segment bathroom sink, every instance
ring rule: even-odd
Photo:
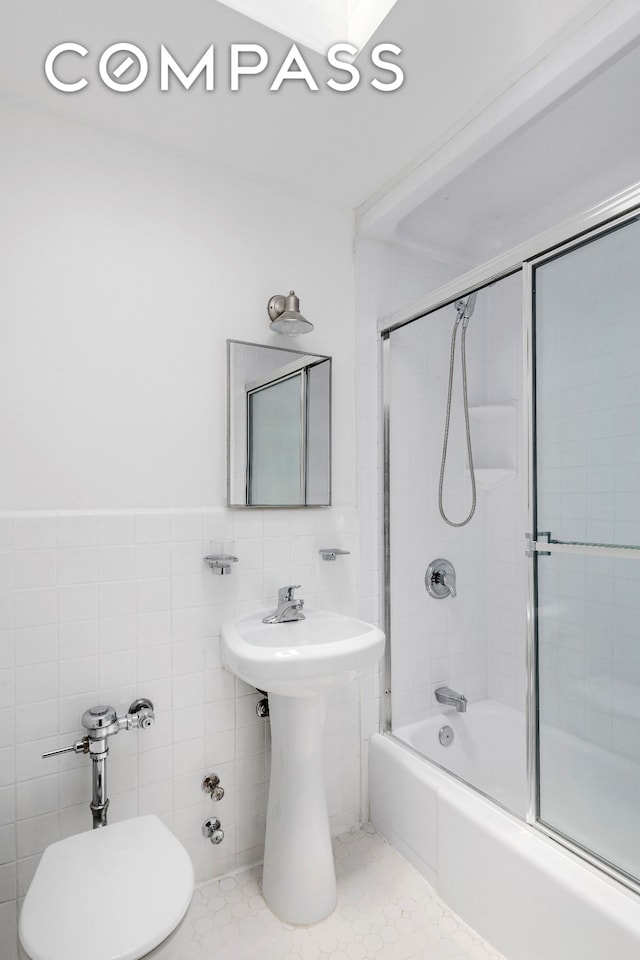
[[[263,870],[262,893],[272,912],[289,924],[311,924],[325,919],[335,908],[337,893],[323,769],[323,734],[329,691],[354,679],[365,666],[378,660],[384,651],[384,632],[369,623],[337,613],[305,610],[305,619],[264,623],[261,618],[272,611],[248,614],[222,624],[221,656],[224,667],[243,680],[269,694],[269,711],[272,745]]]
[[[224,623],[221,629],[222,642],[221,647],[223,665],[232,673],[259,689],[282,696],[302,697],[320,694],[347,683],[356,677],[363,667],[378,660],[383,653],[385,638],[383,632],[372,624],[337,613],[312,610],[305,613],[305,619],[279,623],[262,623],[262,613],[247,614]]]

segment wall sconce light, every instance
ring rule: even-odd
[[[291,290],[287,296],[279,295],[272,296],[268,303],[268,312],[271,322],[271,330],[277,333],[289,336],[295,336],[313,331],[313,324],[302,316],[299,310],[300,304],[295,291]]]

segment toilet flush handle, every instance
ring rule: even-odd
[[[83,739],[77,741],[70,746],[43,753],[41,758],[47,758],[71,752],[79,753],[83,753],[85,754],[89,752],[89,744],[88,737],[84,737]]]

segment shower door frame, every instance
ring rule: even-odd
[[[540,798],[539,686],[538,655],[538,622],[537,613],[538,599],[537,564],[539,556],[558,554],[605,557],[640,561],[640,546],[619,545],[581,542],[553,541],[547,533],[547,539],[537,540],[537,536],[544,536],[537,525],[537,457],[535,305],[534,274],[535,269],[625,226],[640,221],[640,207],[636,207],[558,245],[523,263],[524,317],[526,352],[525,405],[529,406],[527,431],[528,441],[528,531],[526,535],[526,550],[529,561],[527,616],[527,776],[529,795],[526,822],[539,831],[636,893],[640,895],[640,880],[584,846],[558,828],[550,825],[541,819]]]
[[[380,731],[393,737],[391,673],[392,644],[390,576],[391,570],[390,531],[390,399],[391,335],[393,331],[449,305],[475,291],[521,271],[523,284],[523,401],[527,458],[527,530],[523,538],[523,548],[528,556],[526,627],[526,758],[528,802],[524,820],[530,828],[542,834],[639,895],[640,882],[560,831],[540,820],[538,709],[539,696],[537,599],[537,555],[548,552],[586,552],[602,556],[629,557],[635,552],[640,560],[640,548],[594,545],[551,544],[534,539],[537,528],[536,504],[537,500],[535,339],[533,275],[536,268],[544,263],[640,218],[640,182],[577,217],[542,234],[447,284],[422,300],[412,311],[398,313],[381,322],[378,329],[380,340],[379,367],[381,376],[382,472],[382,586],[384,630],[387,638],[381,678]],[[449,771],[445,771],[453,778],[461,779]],[[469,784],[475,790],[485,796],[481,790]],[[404,744],[413,754],[418,752]]]

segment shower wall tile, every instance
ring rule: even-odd
[[[635,363],[640,345],[635,312],[624,307],[616,314],[614,305],[634,303],[638,293],[637,269],[627,234],[638,226],[631,225],[542,268],[538,278],[540,327],[537,339],[540,372],[539,403],[540,459],[539,508],[542,525],[555,531],[558,539],[640,544],[640,516],[637,493],[638,437],[640,433],[640,384]],[[616,251],[614,270],[606,255],[606,249]]]
[[[462,690],[471,701],[491,697],[523,710],[525,683],[525,587],[526,471],[522,400],[523,369],[520,277],[513,277],[493,286],[478,299],[467,337],[467,366],[470,404],[513,402],[516,407],[516,478],[495,489],[478,489],[476,512],[469,525],[460,529],[446,526],[438,513],[438,496],[453,318],[451,308],[441,309],[425,320],[392,333],[390,434],[391,454],[391,580],[393,727],[404,726],[440,711],[433,691],[443,683]],[[445,481],[444,510],[454,519],[466,517],[471,503],[471,488],[466,467],[466,443],[458,372],[455,383]],[[452,560],[457,572],[458,598],[441,601],[428,597],[423,581],[428,563],[439,555]]]
[[[391,445],[392,699],[394,728],[415,722],[439,710],[434,694],[435,687],[446,684],[463,689],[468,696],[486,696],[486,664],[464,655],[464,636],[473,635],[475,643],[483,649],[484,623],[481,550],[484,521],[480,502],[472,525],[463,531],[446,527],[438,513],[438,487],[449,361],[450,318],[439,311],[428,320],[402,329],[393,335],[390,430]],[[445,491],[445,510],[454,517],[462,517],[469,509],[470,489],[465,479],[464,437],[459,424],[461,410],[455,400],[452,413]],[[458,588],[464,600],[437,601],[427,595],[423,578],[429,562],[437,556],[448,557],[456,568]],[[470,334],[468,341],[468,368],[470,384],[479,382]]]
[[[358,593],[360,617],[378,623],[383,615],[382,600],[384,586],[382,582],[382,471],[381,376],[379,323],[383,318],[423,297],[463,271],[463,265],[443,262],[416,251],[360,237],[356,246],[357,427],[358,501],[360,556]],[[380,690],[380,673],[376,667],[364,676],[361,706],[362,744],[361,775],[363,810],[368,802],[367,761],[369,736],[379,729],[381,701],[388,701],[389,695]],[[416,429],[416,421],[426,421],[421,415],[427,396],[420,372],[408,366],[406,381],[399,381],[399,403],[404,402],[404,419],[409,429]],[[393,555],[399,559],[393,570],[395,610],[406,601],[410,605],[409,588],[405,588],[412,569],[409,556],[397,551]],[[421,477],[426,474],[426,451],[406,448],[402,468]],[[417,517],[424,513],[424,501],[417,488],[412,494]],[[415,691],[411,689],[399,692],[400,701],[414,702]],[[414,394],[420,401],[420,407],[412,410],[411,399]],[[426,687],[421,685],[415,689],[425,698]],[[444,344],[447,338],[443,329],[438,333]]]
[[[541,707],[543,722],[573,734],[582,740],[640,763],[640,750],[635,730],[640,719],[635,692],[640,684],[640,654],[638,650],[640,611],[640,565],[634,560],[571,556],[540,557],[539,574],[541,609],[539,630]]]
[[[85,756],[70,755],[42,760],[41,753],[67,745],[82,736],[81,714],[96,702],[110,702],[122,713],[137,696],[149,696],[156,706],[156,723],[150,730],[123,732],[111,740],[109,766],[110,820],[154,812],[186,843],[200,881],[258,861],[262,858],[270,749],[268,722],[255,715],[259,694],[221,668],[219,645],[220,623],[240,612],[274,607],[278,586],[300,581],[305,602],[312,607],[331,607],[358,614],[359,522],[356,509],[335,507],[327,510],[233,512],[223,509],[125,512],[1,515],[2,534],[0,660],[0,893],[14,902],[16,877],[23,896],[46,844],[90,827],[91,770]],[[333,832],[352,827],[361,820],[361,713],[360,680],[332,695],[324,753]],[[211,801],[201,792],[201,781],[210,771],[219,773],[227,794],[214,811],[224,823],[225,843],[215,848],[201,837],[201,825],[212,813]],[[215,577],[202,562],[212,539],[233,539],[239,560],[232,577]],[[331,543],[352,551],[335,564],[322,563],[318,549]]]
[[[540,272],[538,288],[539,413],[539,499],[540,527],[550,528],[558,539],[636,545],[640,544],[640,470],[640,385],[637,360],[640,343],[636,310],[630,309],[640,290],[636,260],[629,230],[637,234],[638,226],[633,223],[546,266]],[[640,605],[640,563],[592,557],[546,557],[539,560],[540,578],[547,594],[540,631],[541,689],[544,721],[628,759],[640,760],[634,728],[637,711],[633,706],[640,677],[637,652]],[[550,583],[550,570],[560,571]]]
[[[38,513],[32,513],[16,517],[12,519],[8,518],[13,525],[13,547],[16,551],[26,549],[42,549],[53,548],[57,547],[56,520],[55,515]]]
[[[526,605],[527,573],[524,535],[527,528],[527,472],[523,369],[523,334],[521,318],[521,283],[517,276],[491,287],[489,303],[485,400],[489,403],[509,399],[516,402],[516,479],[486,493],[487,507],[487,578],[486,582],[488,665],[488,693],[490,697],[520,710],[525,708],[526,680]]]

